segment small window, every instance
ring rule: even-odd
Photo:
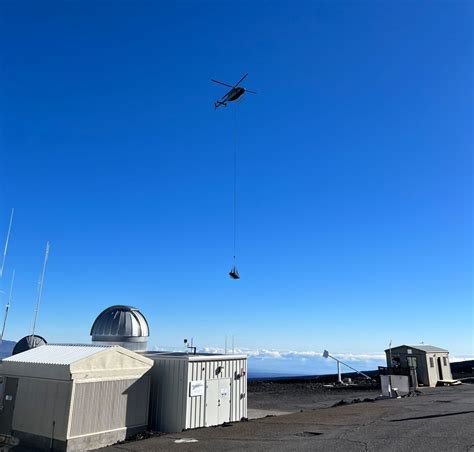
[[[443,365],[446,366],[447,366],[447,358],[445,357],[443,357]]]
[[[434,359],[431,357],[429,358],[430,362],[430,367],[433,368],[434,366]]]

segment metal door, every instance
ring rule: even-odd
[[[206,380],[206,387],[205,420],[205,426],[209,426],[218,425],[230,421],[230,389],[231,379],[215,379],[213,380]]]
[[[205,426],[210,426],[218,424],[218,402],[219,384],[219,380],[206,380],[205,407]]]
[[[441,358],[439,357],[437,358],[438,372],[439,380],[443,380],[443,373],[442,369]]]
[[[12,428],[12,423],[15,405],[17,389],[18,385],[18,378],[7,377],[6,379],[3,396],[3,406],[0,412],[0,433],[10,435]]]
[[[222,424],[222,423],[230,421],[230,405],[231,383],[231,379],[219,379],[219,392],[218,415],[218,424]]]

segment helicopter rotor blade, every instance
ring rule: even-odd
[[[248,73],[247,73],[233,86],[236,87],[248,76]]]
[[[217,80],[211,79],[211,81],[217,83],[228,87],[233,88],[233,86],[223,82],[221,82]]]
[[[246,92],[254,94],[257,94],[257,92],[245,89],[245,93]]]

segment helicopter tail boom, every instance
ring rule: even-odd
[[[219,106],[224,105],[222,106],[227,106],[227,103],[226,102],[216,101],[215,100],[214,105],[216,110]]]

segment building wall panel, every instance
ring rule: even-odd
[[[189,386],[191,381],[202,380],[209,380],[230,378],[231,384],[230,421],[239,421],[243,417],[247,417],[247,380],[246,376],[247,368],[247,359],[232,359],[232,355],[229,355],[229,359],[221,359],[213,361],[189,361],[189,367],[187,389],[188,404],[186,414],[186,424],[185,428],[195,428],[205,426],[205,396],[197,396],[191,397],[189,393]],[[223,368],[222,372],[216,373],[219,367]],[[242,372],[246,374],[236,379]]]
[[[171,431],[181,431],[185,422],[184,418],[186,411],[186,394],[182,388],[185,385],[187,377],[187,363],[183,360],[160,359],[156,360],[151,372],[152,381],[151,386],[150,423],[150,428],[153,430],[166,432]]]
[[[67,426],[71,397],[72,383],[63,381],[50,380],[35,378],[21,377],[19,379],[14,411],[12,429],[51,438],[62,440],[66,439]]]
[[[86,382],[75,382],[73,408],[69,436],[70,438],[127,427],[134,427],[148,424],[148,401],[150,380],[148,376],[139,378]]]
[[[150,412],[150,429],[165,432],[176,432],[188,429],[201,427],[205,425],[206,402],[205,395],[190,396],[190,382],[201,380],[203,381],[229,378],[231,383],[230,421],[237,421],[247,416],[247,380],[246,376],[247,368],[247,359],[233,358],[231,354],[224,358],[218,357],[214,360],[205,357],[202,361],[192,355],[179,357],[169,357],[158,354],[146,355],[155,361],[151,374],[152,378]],[[244,370],[245,375],[240,378],[234,378]],[[216,373],[219,366],[223,368],[222,372]]]

